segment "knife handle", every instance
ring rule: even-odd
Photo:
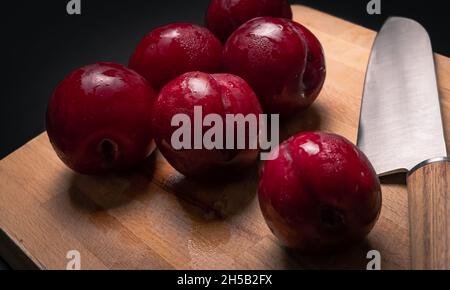
[[[423,162],[414,168],[409,174],[407,180],[409,213],[411,264],[412,269],[450,269],[450,158],[440,158]]]

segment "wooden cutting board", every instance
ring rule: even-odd
[[[14,267],[20,268],[33,266],[44,269],[66,269],[68,251],[76,250],[80,253],[82,269],[142,269],[235,269],[366,268],[368,251],[374,249],[381,253],[383,269],[404,269],[409,267],[409,247],[406,190],[403,177],[383,179],[383,206],[380,219],[366,241],[361,245],[335,255],[318,258],[304,256],[282,248],[267,227],[260,212],[256,194],[257,178],[257,165],[240,179],[216,185],[191,181],[176,172],[159,153],[153,155],[140,169],[128,174],[105,177],[93,177],[78,175],[64,166],[50,146],[47,135],[43,133],[0,162],[0,254]],[[313,31],[323,44],[327,59],[328,76],[322,93],[311,109],[288,124],[283,125],[284,136],[303,130],[322,130],[338,133],[356,142],[361,97],[366,67],[375,32],[312,9],[294,5],[295,20],[305,25]],[[450,137],[450,59],[436,54],[436,59],[446,134]]]

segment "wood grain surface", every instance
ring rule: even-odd
[[[408,177],[407,183],[408,191],[408,204],[410,216],[411,260],[411,265],[413,269],[432,269],[439,270],[450,269],[450,160],[431,163],[419,168],[411,173]]]
[[[366,268],[368,251],[374,249],[381,253],[383,269],[406,269],[410,266],[407,194],[404,175],[382,179],[383,207],[379,221],[364,243],[338,254],[322,257],[310,257],[282,248],[267,227],[261,215],[256,195],[257,177],[257,165],[244,176],[218,184],[196,182],[185,178],[174,170],[159,153],[153,155],[137,170],[126,174],[104,177],[93,177],[78,175],[64,166],[50,146],[47,135],[43,133],[0,162],[0,228],[4,231],[0,236],[1,254],[13,264],[21,267],[17,255],[8,255],[11,241],[41,269],[66,269],[66,253],[72,249],[80,252],[82,269],[236,269]],[[293,6],[295,20],[309,27],[322,42],[326,55],[328,75],[324,88],[316,103],[305,113],[282,125],[283,137],[304,130],[322,130],[340,134],[355,142],[356,137],[365,72],[375,32],[307,7]],[[450,108],[450,59],[436,54],[436,59],[446,134],[450,136],[449,128]]]

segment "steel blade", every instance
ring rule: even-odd
[[[367,72],[363,97],[358,135],[358,146],[368,156],[378,175],[386,175],[392,173],[411,170],[414,166],[428,159],[447,156],[443,128],[432,48],[428,34],[421,25],[410,19],[398,17],[391,17],[386,22],[379,33],[375,41],[370,58]]]

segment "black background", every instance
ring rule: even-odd
[[[163,1],[139,0],[114,1],[110,0],[82,0],[82,15],[66,15],[66,0],[31,0],[29,1],[0,1],[1,21],[1,53],[3,65],[1,71],[1,127],[0,158],[2,158],[44,130],[46,105],[53,89],[62,78],[72,70],[83,65],[99,61],[112,61],[126,64],[136,44],[148,31],[157,26],[177,21],[189,21],[201,24],[209,0],[167,0]],[[386,18],[392,15],[411,17],[422,23],[430,34],[435,51],[449,56],[450,52],[448,28],[449,28],[448,12],[444,1],[382,0],[382,15],[367,15],[366,6],[369,0],[298,0],[293,2],[311,6],[375,30],[379,29]]]

